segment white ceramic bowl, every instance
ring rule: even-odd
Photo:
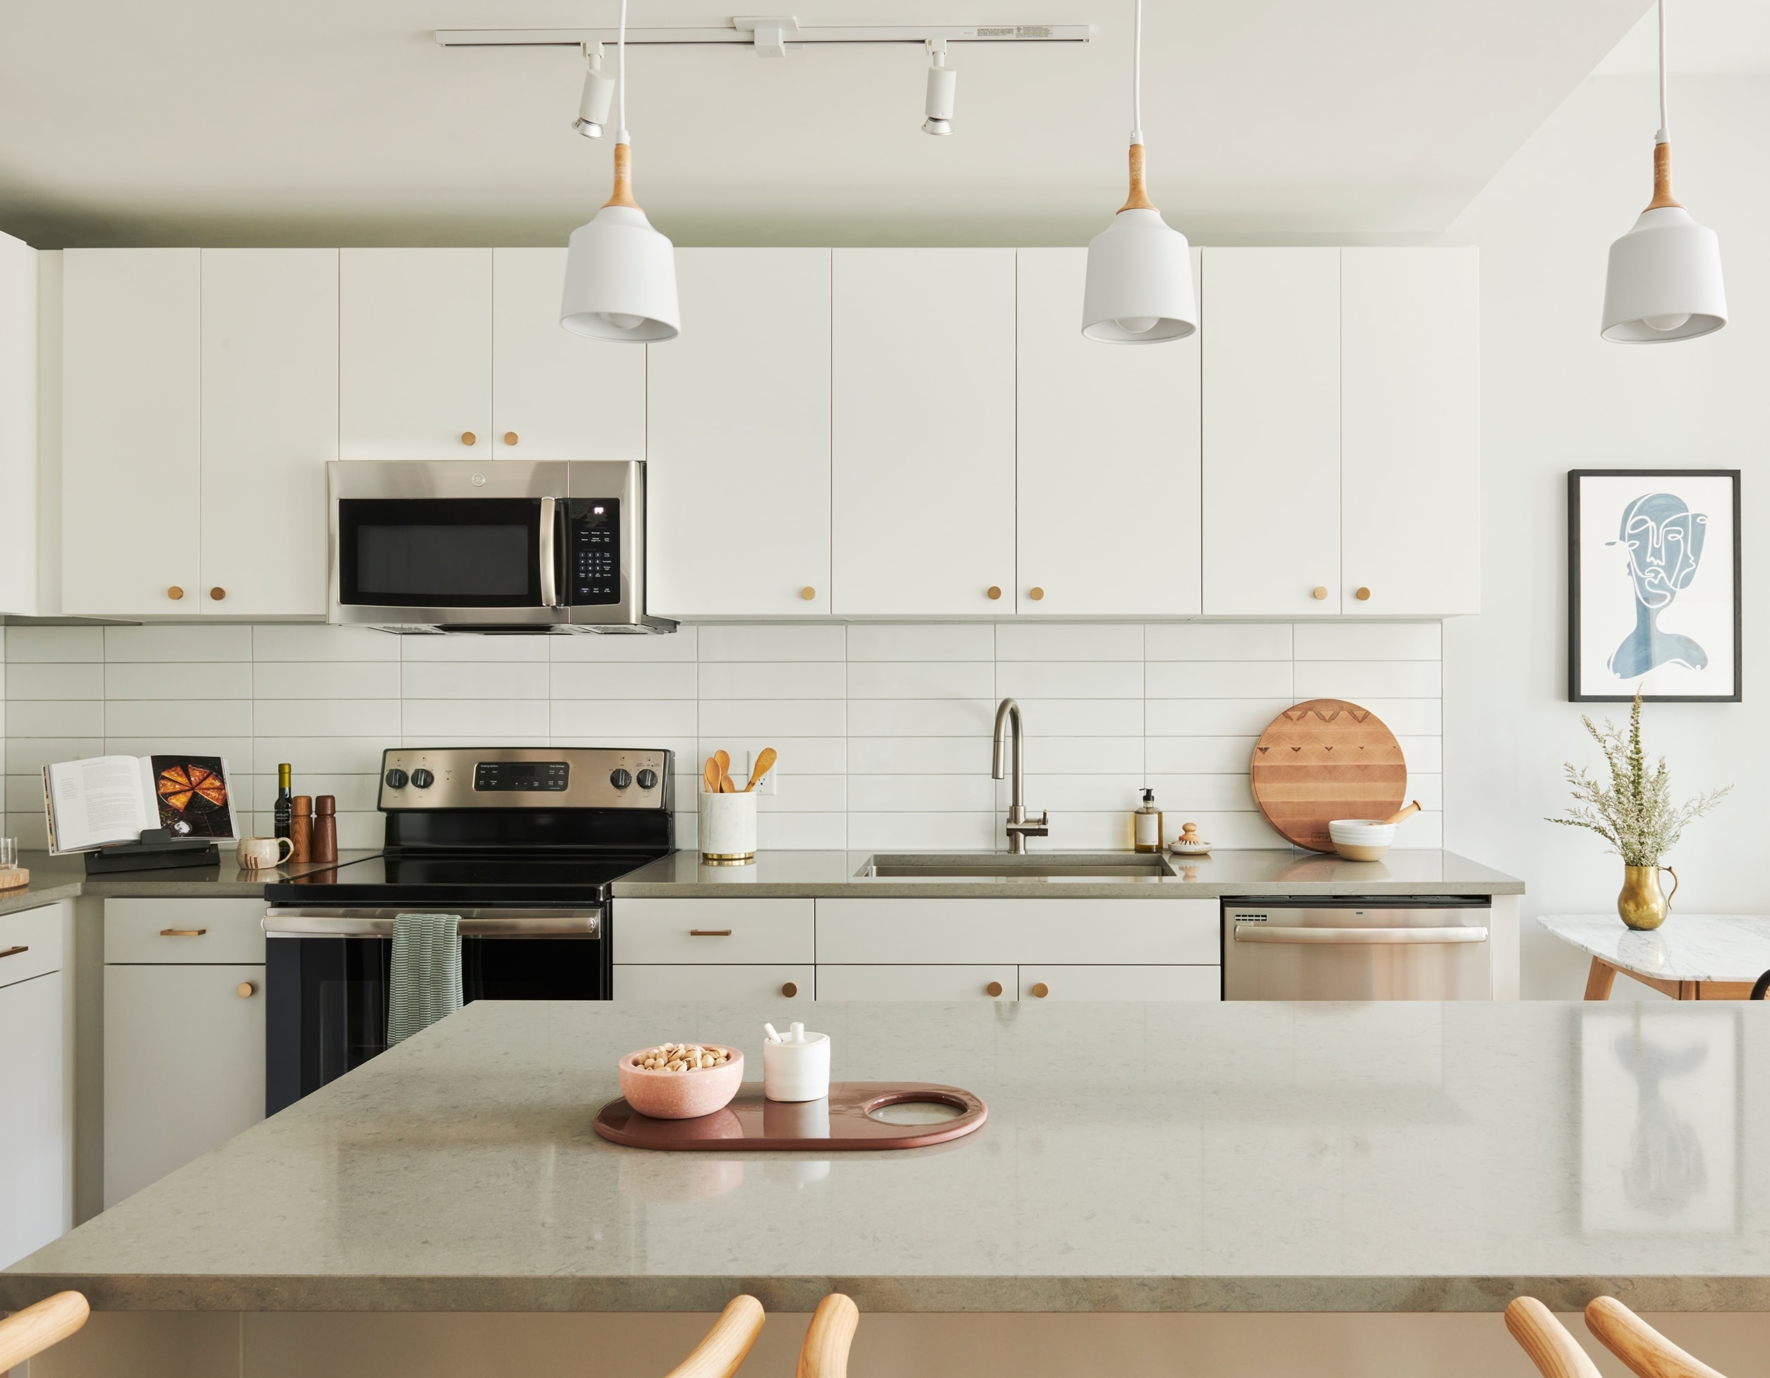
[[[1347,859],[1366,861],[1380,860],[1393,842],[1397,826],[1372,820],[1332,820],[1329,824],[1329,835],[1337,853]]]

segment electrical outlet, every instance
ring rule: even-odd
[[[779,767],[777,761],[757,783],[754,791],[759,794],[773,796],[777,794],[776,779]],[[747,753],[746,772],[745,779],[753,771],[759,752],[752,750]]]

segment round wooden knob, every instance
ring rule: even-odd
[[[810,586],[806,586],[801,589],[800,595],[803,600],[808,601],[814,600],[816,596],[816,591],[814,587]]]
[[[991,981],[986,985],[985,990],[986,994],[992,998],[999,997],[1003,994],[1003,986],[1001,982],[997,981]]]
[[[795,997],[798,992],[798,987],[796,983],[792,982],[787,982],[782,985],[781,990],[782,996],[789,998]]]
[[[464,431],[461,435],[461,443],[466,446],[472,446],[476,444],[477,437],[472,431]]]
[[[1039,601],[1043,599],[1044,595],[1044,590],[1040,587],[1034,586],[1029,591],[1029,597],[1034,601]]]
[[[503,440],[507,446],[514,446],[518,444],[519,438],[518,433],[511,431],[504,433]]]
[[[1355,597],[1361,601],[1369,601],[1371,594],[1369,587],[1360,587],[1355,592]]]
[[[1323,601],[1327,599],[1328,595],[1328,589],[1324,586],[1318,586],[1312,590],[1312,597],[1319,601]]]
[[[211,587],[210,596],[213,601],[221,601],[225,599],[226,595],[226,590],[220,586]]]
[[[1036,998],[1046,998],[1049,994],[1049,986],[1043,982],[1039,982],[1032,985],[1030,993]]]
[[[184,590],[179,586],[174,585],[167,588],[167,597],[173,601],[181,600],[184,596]]]
[[[1002,595],[1002,589],[998,586],[990,586],[987,590],[987,597],[991,600],[999,600]]]
[[[255,994],[257,989],[254,983],[248,981],[239,983],[235,989],[236,995],[241,998],[249,998]]]

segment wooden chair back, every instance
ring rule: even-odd
[[[764,1308],[754,1296],[740,1295],[727,1304],[718,1320],[691,1354],[669,1374],[667,1378],[732,1378],[752,1348],[765,1320]]]
[[[1755,982],[1749,994],[1749,999],[1762,1001],[1766,999],[1767,992],[1770,992],[1770,970],[1766,970]]]
[[[63,1291],[0,1320],[0,1374],[27,1361],[80,1329],[91,1312],[86,1298],[78,1291]]]
[[[1573,1336],[1537,1298],[1521,1296],[1512,1300],[1505,1309],[1505,1321],[1508,1329],[1545,1378],[1601,1378],[1598,1369]]]
[[[1600,1295],[1587,1306],[1585,1316],[1588,1329],[1639,1378],[1725,1378],[1721,1374],[1673,1344],[1615,1298]]]
[[[858,1306],[846,1295],[835,1293],[825,1297],[816,1308],[802,1345],[796,1369],[796,1378],[846,1378],[848,1356],[859,1318]]]

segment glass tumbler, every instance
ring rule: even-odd
[[[10,869],[16,867],[18,863],[18,840],[13,837],[0,837],[0,870]]]

